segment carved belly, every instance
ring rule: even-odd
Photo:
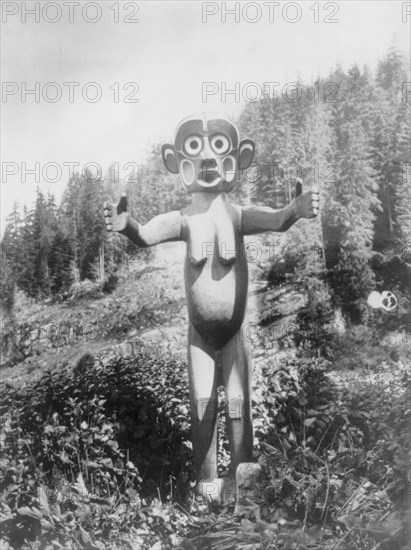
[[[244,316],[247,298],[248,274],[246,260],[238,261],[229,266],[221,264],[215,256],[207,259],[206,264],[199,266],[192,265],[187,258],[185,265],[185,277],[189,319],[199,334],[215,349],[220,349],[234,336],[241,326]]]
[[[247,298],[248,270],[241,233],[241,212],[238,207],[231,206],[222,196],[215,199],[209,207],[198,212],[191,209],[184,218],[183,231],[187,245],[187,255],[185,263],[185,280],[188,309],[190,321],[196,330],[211,347],[216,350],[220,349],[237,333],[243,322]]]

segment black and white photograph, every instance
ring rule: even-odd
[[[0,550],[411,550],[411,524],[411,0],[204,1],[200,0],[2,0],[1,4],[0,427]]]

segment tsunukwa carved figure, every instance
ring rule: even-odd
[[[239,171],[248,168],[253,161],[255,146],[251,139],[240,140],[239,131],[229,120],[198,115],[185,118],[177,128],[173,145],[164,145],[161,150],[165,167],[172,173],[179,173],[186,190],[192,197],[192,204],[183,210],[158,215],[143,226],[131,218],[127,210],[127,199],[124,194],[117,205],[104,203],[107,230],[122,233],[139,247],[146,247],[169,241],[185,240],[187,249],[184,272],[189,317],[188,338],[188,357],[194,463],[197,476],[197,492],[205,495],[207,484],[217,481],[217,387],[222,383],[225,389],[227,404],[227,425],[233,474],[237,471],[238,464],[252,461],[253,436],[251,414],[251,361],[248,341],[240,336],[247,303],[248,269],[243,237],[269,231],[284,232],[300,218],[313,218],[318,214],[319,198],[317,189],[300,194],[286,207],[279,210],[258,206],[241,207],[230,203],[227,195],[235,186]]]

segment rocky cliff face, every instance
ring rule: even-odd
[[[294,346],[292,338],[292,334],[295,329],[298,312],[306,304],[306,298],[303,294],[293,290],[291,286],[286,285],[280,288],[271,289],[267,288],[260,289],[256,292],[252,290],[249,301],[249,310],[251,341],[255,365],[262,366],[266,364],[279,362]]]

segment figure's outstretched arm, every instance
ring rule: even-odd
[[[269,207],[259,206],[248,206],[242,208],[242,231],[243,235],[252,235],[268,231],[283,232],[293,225],[299,218],[313,218],[317,216],[319,209],[319,199],[318,188],[312,190],[304,193],[296,197],[289,205],[282,209],[276,210]]]
[[[104,210],[106,227],[108,231],[113,231],[118,232],[126,236],[136,245],[143,248],[165,242],[181,239],[181,212],[175,211],[159,215],[153,218],[145,225],[140,224],[132,218],[127,210],[127,196],[123,194],[118,204],[119,205],[104,203]]]

